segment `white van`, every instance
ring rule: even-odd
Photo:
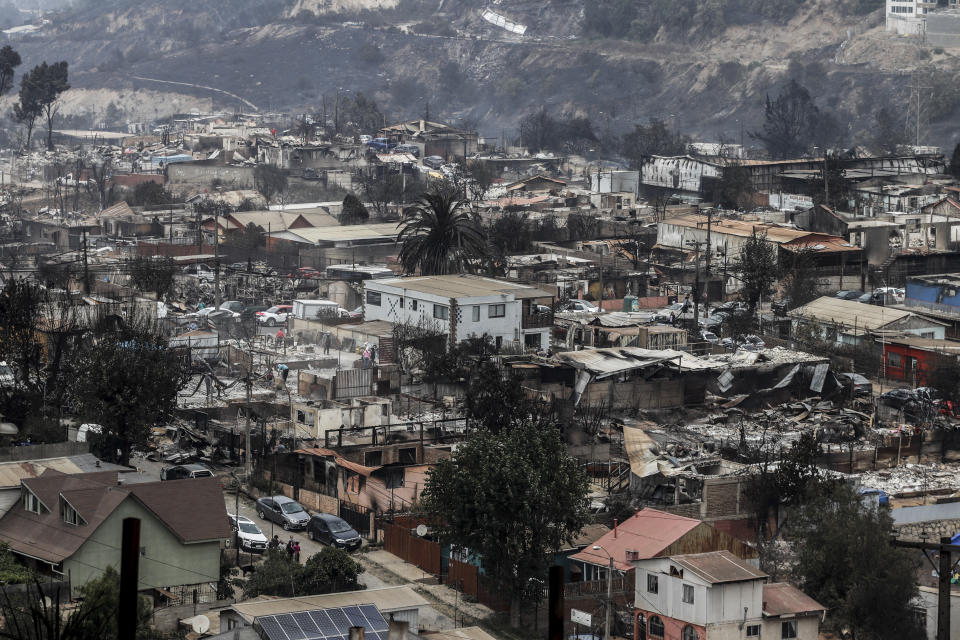
[[[315,300],[293,300],[293,317],[300,319],[325,319],[343,317],[349,316],[349,312],[343,309],[334,301],[323,299]]]

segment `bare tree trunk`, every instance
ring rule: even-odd
[[[521,616],[521,599],[517,596],[511,597],[510,608],[510,626],[515,629],[520,628]]]

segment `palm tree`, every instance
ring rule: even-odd
[[[443,275],[468,271],[470,267],[469,261],[485,254],[486,239],[481,228],[472,218],[458,189],[449,183],[443,183],[432,187],[418,198],[414,204],[405,211],[396,242],[403,244],[398,255],[406,273],[418,271],[423,275]]]

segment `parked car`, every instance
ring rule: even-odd
[[[424,165],[432,169],[440,169],[444,165],[444,161],[442,157],[438,156],[427,156],[422,161]]]
[[[597,306],[585,300],[572,300],[566,307],[565,311],[576,313],[597,313],[601,311]]]
[[[292,313],[293,305],[276,305],[256,314],[257,322],[271,327],[286,323],[289,315]]]
[[[302,173],[302,178],[306,180],[319,180],[320,176],[316,170],[311,168],[305,168]]]
[[[872,508],[883,506],[889,507],[889,496],[883,490],[866,487],[859,489],[860,501],[867,507]]]
[[[256,502],[257,515],[262,519],[274,522],[286,530],[301,529],[305,528],[310,518],[305,509],[297,502],[283,495],[259,498]]]
[[[702,340],[714,344],[719,344],[719,337],[714,332],[707,330],[702,330],[700,335]]]
[[[839,299],[855,301],[862,296],[865,292],[858,290],[841,290],[836,293],[835,297]]]
[[[362,319],[364,316],[364,310],[362,304],[349,312],[349,317],[353,319]]]
[[[268,539],[260,529],[253,521],[246,517],[228,513],[238,548],[242,550],[260,552],[264,552],[267,547]]]
[[[213,477],[214,473],[202,465],[198,464],[186,464],[162,468],[160,474],[161,481],[194,478]]]
[[[701,323],[704,329],[716,332],[721,328],[723,324],[730,316],[730,314],[721,311],[713,314]]]
[[[864,395],[868,396],[872,394],[873,387],[871,382],[865,377],[858,373],[844,372],[839,375],[849,381],[854,386],[854,395]]]
[[[240,314],[241,319],[246,320],[253,318],[256,318],[259,313],[267,310],[269,307],[265,305],[252,305],[250,306],[246,306]]]
[[[350,551],[358,549],[362,543],[359,533],[355,530],[343,519],[328,513],[320,513],[312,516],[306,528],[307,534],[310,540],[317,541]]]
[[[684,304],[679,302],[670,305],[664,309],[655,313],[655,321],[663,323],[669,323],[683,312]]]
[[[420,149],[417,145],[409,144],[400,144],[393,149],[394,153],[407,153],[414,156],[415,158],[419,158],[420,153]]]

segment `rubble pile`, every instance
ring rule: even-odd
[[[860,475],[861,486],[880,489],[893,496],[908,494],[919,494],[927,492],[949,490],[957,488],[957,479],[960,475],[960,464],[918,464],[908,463],[899,467],[865,472]]]

